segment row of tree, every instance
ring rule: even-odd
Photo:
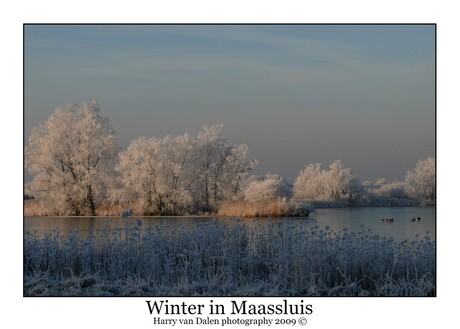
[[[168,215],[203,212],[214,212],[222,202],[239,198],[242,192],[246,180],[250,172],[258,162],[254,160],[246,161],[247,146],[243,144],[239,145],[229,145],[227,141],[221,137],[222,125],[217,125],[209,128],[205,126],[195,139],[187,134],[175,137],[167,136],[161,139],[157,138],[140,138],[132,142],[126,151],[120,153],[118,163],[115,168],[119,175],[119,183],[111,195],[112,200],[131,207],[143,214],[155,214]]]
[[[407,171],[404,181],[388,182],[382,177],[374,182],[370,181],[363,182],[362,185],[365,191],[364,200],[369,204],[379,206],[402,206],[411,205],[434,206],[436,203],[436,164],[434,158],[430,157],[419,161],[414,169]]]
[[[30,135],[29,144],[26,148],[26,157],[25,166],[34,177],[28,189],[35,198],[39,199],[48,214],[96,214],[97,208],[105,202],[112,202],[121,206],[135,209],[138,213],[146,215],[156,214],[165,215],[217,211],[218,205],[227,200],[234,200],[240,197],[246,180],[250,172],[258,162],[245,160],[248,149],[246,145],[231,145],[221,136],[222,126],[205,127],[195,138],[187,134],[175,137],[167,136],[163,139],[152,137],[135,139],[124,152],[119,152],[114,133],[107,118],[102,117],[98,105],[93,103],[80,105],[70,104],[63,108],[58,108],[45,124],[34,129]]]
[[[145,215],[168,215],[217,212],[223,204],[243,202],[259,205],[279,200],[310,201],[333,201],[345,205],[363,205],[396,199],[434,205],[435,195],[435,180],[434,159],[430,158],[420,162],[414,170],[407,173],[405,182],[395,183],[377,182],[381,185],[360,183],[357,177],[339,161],[332,163],[328,170],[321,168],[321,164],[309,164],[300,173],[293,186],[277,174],[269,174],[263,177],[255,177],[250,175],[253,168],[258,164],[258,160],[247,160],[247,145],[231,145],[222,135],[222,125],[206,127],[195,137],[185,134],[181,136],[160,138],[144,137],[134,140],[125,151],[119,152],[114,132],[107,118],[103,117],[95,101],[82,105],[70,104],[63,108],[58,108],[47,122],[33,129],[25,150],[25,167],[33,176],[33,180],[26,187],[28,193],[38,200],[47,214],[66,215],[96,214],[101,205],[109,203],[125,209],[134,209],[135,213]]]

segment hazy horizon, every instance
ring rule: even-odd
[[[392,180],[402,180],[407,170],[414,168],[418,160],[435,155],[435,25],[77,25],[24,25],[25,143],[33,126],[45,122],[55,109],[70,102],[81,103],[96,99],[104,116],[108,117],[116,133],[122,150],[134,139],[145,136],[163,137],[167,135],[197,134],[203,127],[220,123],[224,124],[223,135],[232,144],[248,144],[249,158],[261,161],[254,174],[278,173],[292,182],[307,163],[322,163],[326,166],[338,158],[363,180],[383,177]]]

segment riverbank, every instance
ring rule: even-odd
[[[84,238],[75,233],[65,238],[57,232],[44,238],[40,238],[27,232],[24,239],[24,296],[432,296],[436,295],[435,243],[429,239],[397,242],[391,239],[380,237],[365,229],[358,232],[346,232],[338,233],[315,226],[304,229],[293,229],[288,222],[271,221],[270,225],[249,227],[241,221],[234,220],[232,225],[223,225],[216,221],[205,221],[191,228],[161,221],[145,230],[141,220],[130,228],[113,230],[109,228]]]
[[[256,203],[251,203],[244,201],[239,201],[224,203],[217,212],[198,213],[186,214],[180,214],[188,217],[199,216],[223,216],[249,218],[260,217],[270,217],[274,218],[283,217],[307,217],[315,208],[309,203],[305,203],[289,201],[285,199],[281,199],[271,202]],[[38,200],[33,199],[24,201],[24,217],[55,216],[46,212]],[[97,212],[97,216],[119,216],[125,209],[118,205],[106,203],[99,207]],[[132,216],[138,216],[145,217],[147,216],[134,212]],[[88,213],[86,216],[90,216]]]

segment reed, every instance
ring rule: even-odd
[[[32,199],[24,201],[24,216],[45,216],[49,215],[41,205],[39,201],[36,199]]]
[[[286,217],[308,217],[309,213],[313,212],[314,210],[313,206],[309,203],[305,203],[293,200],[286,201],[285,197],[268,202],[259,202],[237,201],[225,203],[219,208],[218,215],[223,216],[248,218],[269,217],[273,218]]]
[[[220,208],[218,212],[219,216],[240,217],[246,218],[267,217],[283,217],[288,215],[289,209],[286,200],[276,200],[276,201],[264,203],[250,203],[246,201],[237,201],[223,204]]]
[[[241,219],[235,219],[228,225],[211,219],[197,224],[193,229],[164,220],[148,228],[139,220],[131,227],[116,230],[108,226],[103,230],[95,231],[84,239],[77,232],[65,238],[57,231],[42,238],[26,231],[24,239],[24,296],[31,296],[378,296],[436,296],[435,245],[428,237],[414,241],[397,242],[387,238],[382,238],[363,228],[357,233],[342,232],[333,233],[330,228],[322,229],[317,226],[307,228],[298,226],[292,221],[273,221],[268,225],[262,225],[258,220],[250,228]]]

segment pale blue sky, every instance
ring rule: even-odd
[[[27,140],[31,128],[46,120],[57,107],[72,102],[81,103],[96,98],[104,115],[108,116],[124,149],[136,137],[175,135],[187,132],[194,135],[205,125],[224,123],[223,135],[233,144],[247,143],[250,156],[261,161],[255,173],[279,173],[292,181],[306,164],[320,162],[328,164],[339,158],[362,179],[385,177],[391,180],[402,179],[406,171],[413,168],[418,160],[435,154],[435,25],[137,25],[50,25],[25,25],[25,132]]]

